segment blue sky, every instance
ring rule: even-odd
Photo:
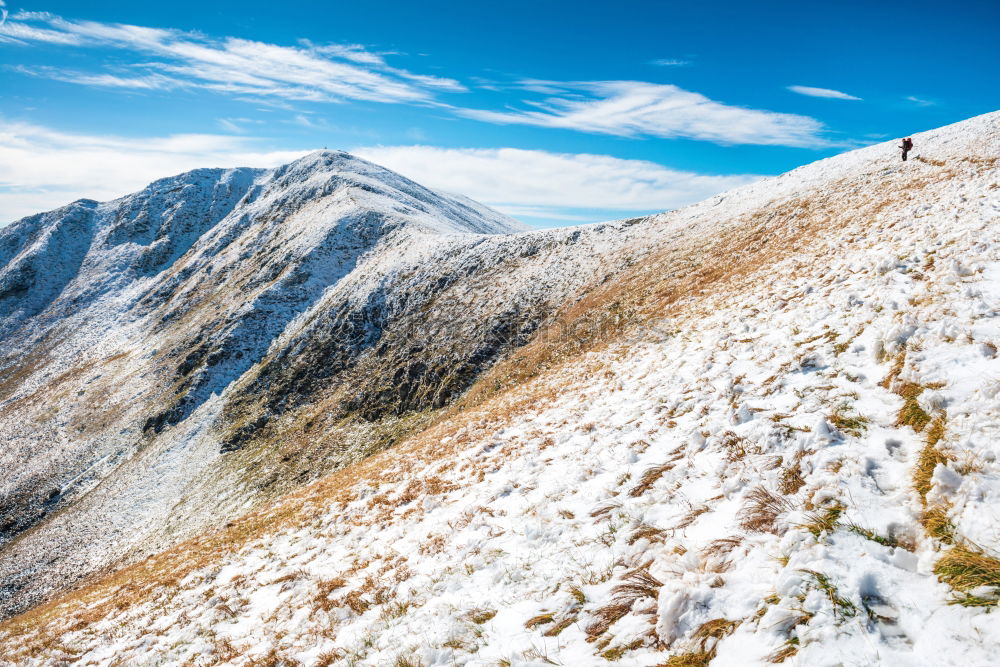
[[[50,2],[22,4],[6,0],[0,32],[0,223],[84,197],[108,199],[140,188],[155,178],[200,166],[273,166],[317,147],[342,148],[362,155],[433,187],[465,193],[537,226],[589,222],[679,207],[763,175],[775,174],[848,149],[909,134],[998,109],[1000,3],[993,1],[938,2],[496,2]]]

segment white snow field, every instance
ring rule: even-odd
[[[1000,202],[1000,113],[993,113],[915,136],[915,157],[902,164],[891,142],[830,158],[680,210],[618,227],[627,236],[606,256],[629,267],[571,306],[606,316],[597,341],[574,348],[560,319],[520,351],[513,351],[428,429],[392,448],[332,473],[287,498],[0,624],[0,663],[14,665],[724,665],[995,665],[1000,655]],[[504,384],[518,369],[559,347],[572,348],[534,377]]]

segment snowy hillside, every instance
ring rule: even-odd
[[[915,136],[916,158],[901,164],[890,143],[846,153],[669,214],[572,230],[469,236],[439,222],[387,232],[343,275],[323,277],[311,297],[257,343],[242,299],[211,298],[223,284],[255,290],[260,244],[252,271],[237,260],[252,244],[225,240],[227,225],[261,225],[255,240],[282,227],[228,216],[142,292],[125,288],[107,298],[133,318],[119,325],[114,342],[88,359],[128,348],[131,361],[113,366],[124,392],[163,392],[156,355],[209,343],[189,374],[193,406],[174,413],[151,400],[110,419],[105,435],[127,425],[147,440],[93,491],[13,540],[1,553],[0,576],[34,568],[49,577],[21,583],[21,607],[131,554],[131,561],[205,528],[212,529],[0,624],[0,652],[10,664],[402,665],[841,665],[991,665],[1000,651],[1000,358],[1000,169],[1000,112]],[[66,411],[93,371],[55,362],[42,328],[16,334],[33,345],[4,378],[0,418],[15,448],[41,458],[42,444],[17,430],[25,414],[39,420],[56,395]],[[66,415],[51,470],[79,469]],[[234,339],[254,363],[244,366],[222,355],[220,377],[201,363]],[[106,311],[58,312],[82,331]],[[43,328],[55,301],[22,320]],[[467,231],[504,232],[502,221],[482,215],[484,225]],[[39,556],[48,548],[67,555],[62,570]],[[149,350],[132,350],[139,336],[157,335]],[[218,311],[225,313],[211,331],[196,327]],[[75,208],[58,219],[84,229]],[[101,344],[80,334],[75,350]],[[35,466],[28,475],[57,475]]]

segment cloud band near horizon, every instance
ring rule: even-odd
[[[755,175],[707,175],[671,169],[649,161],[624,159],[603,155],[558,153],[510,148],[444,148],[417,145],[356,147],[350,151],[430,187],[465,195],[516,217],[527,218],[550,225],[559,222],[589,222],[661,211],[686,205],[760,178]],[[202,167],[272,167],[287,163],[309,151],[262,149],[258,139],[242,136],[201,134],[143,138],[75,134],[26,123],[0,121],[0,224],[59,207],[81,198],[107,201],[141,189],[160,178]]]

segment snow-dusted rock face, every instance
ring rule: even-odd
[[[157,275],[130,278],[74,311],[58,297],[19,321],[0,385],[2,431],[22,455],[3,460],[19,493],[72,471],[77,477],[23,503],[50,513],[3,548],[0,571],[13,610],[73,585],[81,575],[171,548],[0,625],[0,652],[15,664],[47,664],[69,659],[137,664],[488,664],[815,664],[988,665],[1000,651],[995,609],[1000,595],[999,452],[1000,113],[914,136],[916,156],[901,164],[891,142],[837,156],[668,214],[577,229],[519,233],[493,226],[472,234],[417,214],[419,197],[398,187],[407,222],[387,214],[398,204],[352,190],[375,219],[346,221],[334,245],[319,220],[346,220],[346,193],[298,199],[302,175],[277,188],[265,184],[282,170],[257,174],[238,204]],[[79,216],[74,228],[92,230],[98,217]],[[28,424],[42,424],[46,447]],[[443,204],[434,216],[454,220]]]

